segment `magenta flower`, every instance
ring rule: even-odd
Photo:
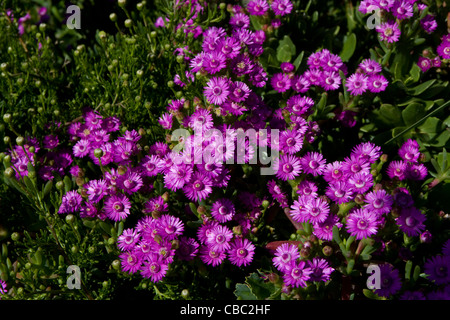
[[[318,152],[309,151],[302,157],[300,161],[302,165],[302,169],[304,173],[311,174],[315,177],[322,174],[325,169],[326,164],[326,160],[324,159],[322,154]]]
[[[123,190],[128,194],[130,195],[137,192],[143,185],[143,181],[141,175],[137,171],[130,168],[124,175],[120,176],[117,182],[118,183],[118,187]]]
[[[210,178],[203,174],[199,172],[195,172],[188,183],[182,188],[186,196],[191,200],[200,201],[206,198],[212,191],[212,182]]]
[[[293,7],[293,6],[290,0],[273,0],[271,6],[271,8],[275,15],[283,16],[288,14],[292,11]]]
[[[195,242],[195,239],[181,236],[183,237],[179,237],[180,243],[178,250],[177,248],[176,254],[178,258],[179,259],[183,261],[190,261],[194,259],[197,255],[200,246],[196,240]]]
[[[175,191],[185,186],[190,180],[193,173],[193,169],[191,165],[184,164],[175,165],[171,166],[168,173],[164,177],[164,182],[166,187],[171,190]]]
[[[306,281],[310,280],[310,277],[313,272],[312,268],[306,267],[306,261],[296,261],[287,266],[287,270],[285,272],[283,276],[284,283],[291,286],[296,287],[307,287]]]
[[[368,76],[364,74],[358,73],[354,73],[356,74],[352,74],[349,78],[347,78],[346,86],[351,95],[357,96],[362,94],[368,90]]]
[[[373,175],[369,173],[365,172],[361,172],[353,175],[349,177],[348,182],[352,189],[356,192],[362,194],[369,190],[373,185]]]
[[[436,50],[437,50],[437,52],[442,59],[450,59],[450,38],[448,37],[447,36],[439,45]]]
[[[312,261],[308,261],[308,264],[312,271],[310,275],[310,280],[313,281],[317,281],[315,282],[321,281],[325,282],[329,280],[330,280],[331,273],[335,270],[334,268],[330,267],[327,261],[328,260],[322,259],[324,258],[315,257]]]
[[[124,252],[119,255],[119,258],[121,262],[121,267],[122,271],[127,272],[133,274],[135,273],[141,268],[142,264],[142,256],[139,252],[138,250],[131,250],[133,251],[128,251]]]
[[[109,196],[105,202],[104,207],[105,209],[105,213],[107,217],[114,221],[119,221],[125,219],[130,213],[131,203],[129,199],[123,194],[118,194],[120,195],[115,195]]]
[[[370,75],[368,78],[368,90],[373,93],[376,93],[384,91],[387,87],[389,83],[387,79],[384,76],[380,74],[373,74],[375,75]]]
[[[214,267],[221,264],[225,259],[226,257],[226,253],[222,251],[217,251],[212,249],[210,246],[205,245],[200,248],[200,257],[202,261],[208,265],[212,265]]]
[[[211,214],[218,222],[223,223],[227,222],[232,220],[235,213],[235,208],[233,202],[229,199],[225,198],[221,198],[216,201],[212,204],[211,210]]]
[[[222,252],[227,250],[230,249],[230,242],[233,237],[233,234],[231,230],[227,227],[223,225],[219,225],[212,228],[211,229],[207,236],[206,240],[206,244],[211,247],[212,250],[216,251],[220,251]]]
[[[290,89],[291,85],[291,81],[290,76],[286,74],[281,72],[273,75],[271,79],[271,84],[274,90],[281,93],[286,91]]]
[[[381,23],[381,25],[377,26],[376,29],[382,41],[386,41],[389,43],[397,42],[399,40],[401,33],[398,23],[394,21],[389,21],[387,22]]]
[[[216,77],[212,77],[208,82],[206,87],[204,87],[204,94],[209,103],[217,105],[221,105],[227,100],[229,93],[229,82],[227,78],[221,77],[222,78]]]
[[[249,265],[252,261],[254,255],[255,247],[248,239],[237,238],[231,243],[231,247],[228,251],[228,258],[233,265],[239,266],[245,266]]]
[[[326,189],[326,194],[330,199],[338,204],[340,204],[348,202],[352,199],[354,195],[354,191],[349,182],[345,181],[337,181],[335,182],[331,182]]]
[[[269,6],[266,0],[253,0],[248,3],[247,8],[249,14],[254,15],[260,16],[265,14],[268,11],[269,7]]]
[[[81,139],[74,145],[73,149],[73,153],[75,157],[83,158],[84,156],[88,155],[89,152],[91,148],[90,143],[87,139]]]
[[[366,194],[364,201],[367,203],[364,207],[368,210],[376,213],[380,215],[390,212],[393,204],[393,197],[389,194],[383,189],[372,191]]]
[[[276,177],[280,179],[285,181],[292,180],[301,173],[301,166],[299,158],[293,155],[281,155],[280,157],[275,159],[274,163],[274,167],[276,171]]]
[[[118,237],[117,241],[117,245],[120,250],[125,251],[129,251],[133,249],[139,241],[140,239],[140,235],[138,231],[135,229],[129,228],[124,230],[122,234]]]
[[[364,59],[359,65],[360,68],[368,75],[378,74],[378,73],[382,71],[382,67],[381,66],[377,61],[370,59]]]
[[[293,205],[291,207],[291,211],[290,213],[293,219],[298,222],[310,222],[314,224],[324,222],[329,214],[329,207],[328,203],[321,198],[306,197],[303,199],[299,197],[299,199],[294,201]]]
[[[81,196],[76,190],[74,190],[67,192],[62,198],[62,203],[58,211],[58,213],[72,213],[77,211],[80,209],[82,201],[83,200]]]
[[[407,179],[419,181],[425,179],[428,173],[428,171],[424,164],[412,164],[408,163],[406,167],[405,174],[405,176]]]
[[[320,223],[314,224],[314,229],[313,234],[319,238],[319,239],[327,241],[331,241],[333,237],[333,235],[332,231],[334,226],[341,228],[343,224],[339,222],[339,218],[337,215],[329,214],[326,220]]]
[[[184,225],[182,221],[177,217],[168,214],[164,214],[157,220],[156,227],[157,233],[164,239],[173,240],[182,234],[184,230]]]
[[[100,179],[102,180],[91,180],[86,186],[89,201],[93,202],[91,203],[96,203],[100,201],[108,192],[108,185],[106,180]]]
[[[149,279],[155,283],[161,281],[166,274],[168,269],[168,265],[162,261],[162,257],[156,254],[151,254],[147,256],[146,260],[144,260],[143,265],[140,271],[142,276]]]
[[[402,231],[411,237],[420,235],[420,233],[426,229],[424,223],[426,220],[426,215],[422,214],[420,210],[412,206],[410,207],[401,208],[400,215],[397,219],[396,217],[396,222],[400,229]]]
[[[297,260],[300,256],[299,252],[298,247],[292,244],[288,243],[282,243],[281,245],[276,248],[275,252],[274,257],[272,260],[274,266],[281,272],[286,272],[289,265]]]
[[[289,130],[288,128],[288,130],[281,131],[279,140],[280,146],[280,150],[281,150],[288,154],[294,154],[301,150],[301,149],[303,145],[303,135],[297,130],[293,129]]]
[[[222,52],[218,51],[213,51],[211,52],[206,54],[203,59],[203,63],[202,65],[205,70],[210,74],[215,74],[217,73],[226,67],[226,62],[227,58]]]
[[[378,229],[378,215],[375,213],[370,211],[365,208],[358,209],[353,210],[348,216],[346,222],[346,227],[351,236],[355,236],[358,240],[362,239],[367,238],[377,233]]]
[[[381,274],[380,273],[381,281],[381,288],[375,290],[375,294],[384,297],[388,297],[395,294],[399,292],[402,286],[401,280],[400,278],[399,271],[391,266],[390,264],[386,263],[379,266],[380,270]]]

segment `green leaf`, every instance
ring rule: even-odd
[[[409,280],[410,278],[412,267],[412,261],[410,260],[408,260],[405,266],[405,279]]]
[[[304,51],[302,51],[297,57],[294,61],[293,64],[294,65],[296,70],[298,70],[299,67],[303,59],[304,53]]]
[[[237,300],[257,300],[257,297],[253,294],[248,286],[244,284],[236,284],[236,289],[234,292],[234,294],[237,298]]]
[[[348,62],[349,60],[352,56],[353,55],[356,48],[357,38],[355,34],[351,33],[350,35],[345,38],[343,48],[340,54],[339,55],[341,58],[343,62]]]
[[[48,195],[51,190],[53,186],[53,182],[54,181],[50,180],[45,184],[45,186],[42,193],[42,197],[44,198]]]
[[[262,300],[268,298],[274,290],[275,287],[273,283],[269,282],[266,282],[262,279],[261,279],[257,273],[253,273],[248,277],[246,278],[246,282],[249,286],[251,290],[251,291],[258,299]]]
[[[259,18],[257,17],[259,16],[251,15],[250,16],[250,20],[252,25],[255,30],[260,30],[262,29],[262,25]]]
[[[413,64],[413,65],[410,71],[411,78],[413,82],[418,82],[420,79],[421,71],[420,67],[416,64]]]
[[[337,226],[333,226],[332,235],[333,233],[333,239],[336,243],[341,244],[342,242],[342,241],[339,234],[339,230]]]
[[[277,50],[277,57],[278,61],[283,62],[288,62],[291,60],[292,56],[296,54],[296,48],[294,44],[289,36],[285,35],[282,40],[279,41],[279,44]]]
[[[410,95],[417,96],[421,94],[431,87],[437,80],[435,79],[431,79],[433,80],[429,80],[419,85],[409,89],[407,91]]]
[[[402,116],[404,123],[408,126],[413,124],[425,116],[426,112],[425,111],[425,107],[423,104],[419,103],[413,103],[408,106],[402,111]]]
[[[399,108],[396,106],[389,104],[384,104],[380,106],[379,114],[380,120],[392,127],[402,126],[403,124],[402,114]]]

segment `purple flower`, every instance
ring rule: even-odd
[[[179,247],[176,252],[177,258],[183,261],[190,261],[194,259],[198,252],[200,246],[196,240],[195,242],[195,239],[182,236],[182,237],[179,238],[180,242],[179,243]]]
[[[341,78],[338,72],[337,71],[333,71],[329,72],[326,71],[322,73],[322,77],[321,86],[327,91],[337,90],[340,87],[341,83]]]
[[[331,182],[327,188],[326,189],[326,195],[333,201],[339,204],[345,203],[350,201],[353,197],[354,193],[354,191],[350,184],[346,181],[338,181],[334,182]]]
[[[412,162],[416,163],[417,162],[419,157],[420,157],[419,147],[420,147],[417,141],[410,139],[409,139],[404,143],[402,145],[398,151],[399,156],[405,161]]]
[[[226,67],[226,60],[227,58],[222,52],[218,51],[213,51],[211,52],[206,54],[203,59],[203,63],[202,65],[205,70],[210,74],[214,74],[217,73]]]
[[[160,217],[157,221],[156,227],[158,235],[159,235],[164,239],[172,240],[176,238],[180,235],[181,235],[184,229],[184,225],[182,221],[178,218],[168,214],[165,214]]]
[[[142,263],[142,255],[136,250],[132,250],[134,251],[128,251],[124,252],[119,255],[119,258],[121,262],[121,267],[122,271],[127,272],[132,274],[137,272],[141,267]]]
[[[381,154],[381,148],[370,142],[367,142],[359,144],[352,149],[352,153],[351,154],[357,156],[355,157],[360,158],[371,163],[373,163],[378,160]]]
[[[145,208],[142,212],[149,213],[160,213],[167,212],[168,210],[168,205],[161,196],[157,196],[150,199],[144,204]]]
[[[372,174],[365,172],[359,172],[349,177],[348,182],[352,189],[356,192],[362,194],[369,190],[373,185],[373,178]]]
[[[101,179],[101,180],[90,180],[86,187],[89,201],[93,202],[91,203],[96,203],[100,201],[108,192],[108,185],[106,180]]]
[[[414,203],[414,201],[411,195],[407,189],[403,188],[397,188],[393,193],[395,204],[400,207],[411,207]]]
[[[164,129],[169,130],[172,128],[173,120],[173,115],[169,113],[164,113],[158,120],[158,122]]]
[[[422,57],[419,57],[417,64],[423,72],[425,72],[429,70],[433,65],[432,60],[426,57],[420,56]]]
[[[269,7],[269,6],[266,0],[253,0],[248,3],[247,8],[249,14],[254,15],[260,16],[265,14],[268,11]]]
[[[242,13],[236,13],[230,17],[229,23],[232,27],[239,28],[248,28],[250,24],[250,19],[246,14]]]
[[[174,191],[183,187],[189,182],[193,173],[193,169],[191,165],[184,164],[175,165],[171,166],[168,173],[164,177],[164,182],[166,187],[171,190]]]
[[[381,288],[375,290],[375,294],[384,297],[388,297],[395,294],[399,292],[402,286],[402,285],[398,270],[394,268],[389,264],[386,263],[379,265],[380,271],[380,276],[381,280],[380,282]]]
[[[328,263],[325,259],[317,257],[315,257],[312,261],[308,261],[308,264],[312,271],[310,275],[310,280],[313,281],[317,281],[315,282],[321,281],[325,282],[329,280],[330,280],[330,276],[331,274],[334,270],[334,268],[330,267]]]
[[[305,76],[301,75],[295,75],[291,80],[291,86],[293,90],[299,93],[304,93],[308,91],[311,85],[309,81]]]
[[[368,90],[368,76],[364,74],[358,73],[354,73],[356,74],[352,74],[349,78],[347,78],[346,86],[351,95],[357,96],[362,94],[366,91]]]
[[[131,251],[136,245],[139,241],[140,239],[140,235],[138,231],[135,229],[129,228],[124,230],[122,234],[118,237],[117,241],[117,245],[120,250],[125,251]]]
[[[370,59],[364,59],[359,65],[359,66],[366,74],[371,75],[376,74],[382,71],[382,67],[381,66],[377,61]]]
[[[398,23],[394,21],[389,21],[387,22],[381,23],[381,25],[377,26],[376,29],[382,41],[386,41],[389,43],[397,42],[399,40],[401,33]]]
[[[391,10],[392,14],[399,20],[408,19],[412,17],[414,13],[413,10],[413,5],[410,1],[400,0],[396,0]]]
[[[155,176],[161,171],[162,167],[162,161],[155,155],[146,155],[141,162],[140,165],[142,175],[145,176],[150,177]]]
[[[230,92],[230,99],[235,102],[242,102],[246,100],[249,95],[251,91],[249,87],[244,82],[238,81],[236,81],[231,83]]]
[[[205,175],[199,172],[195,172],[192,176],[190,180],[183,188],[185,195],[191,200],[200,201],[206,198],[212,191],[212,183],[210,179]]]
[[[282,243],[281,245],[276,248],[275,252],[274,257],[272,260],[273,264],[279,271],[283,272],[287,271],[287,267],[292,263],[296,261],[300,256],[299,251],[297,246],[289,243]]]
[[[411,206],[411,207],[402,208],[400,212],[400,216],[395,220],[401,231],[402,231],[411,237],[414,236],[418,236],[425,228],[424,223],[426,219],[426,215],[422,214],[420,210],[416,208]]]
[[[389,83],[388,81],[383,75],[379,74],[373,74],[368,77],[368,90],[373,93],[378,93],[384,91],[387,87]]]
[[[287,270],[285,272],[283,276],[284,283],[291,286],[296,287],[306,287],[306,281],[310,280],[310,277],[313,272],[312,268],[306,267],[306,261],[296,261],[287,266]]]
[[[241,266],[245,266],[249,265],[252,261],[254,253],[255,247],[248,239],[237,238],[231,243],[231,247],[228,251],[228,257],[231,263],[239,267]]]
[[[331,163],[328,163],[325,167],[323,171],[323,176],[324,178],[327,182],[340,181],[346,180],[348,178],[348,174],[346,174],[343,168],[343,162],[341,161],[335,161]]]
[[[123,194],[118,194],[120,195],[115,195],[109,196],[105,202],[104,207],[105,209],[105,213],[107,217],[114,221],[119,221],[125,219],[130,213],[131,203],[129,199]]]
[[[62,198],[62,203],[58,211],[58,213],[72,213],[78,211],[80,208],[83,200],[81,196],[76,190],[74,190],[67,192]]]
[[[319,239],[327,241],[331,241],[333,237],[333,231],[332,233],[333,228],[335,225],[339,228],[341,228],[343,224],[339,222],[339,218],[337,215],[329,214],[326,220],[320,223],[314,224],[314,229],[313,234],[319,238]]]
[[[225,259],[226,257],[226,253],[222,251],[218,251],[214,250],[209,246],[203,245],[200,249],[200,257],[203,262],[214,267],[221,264]]]
[[[380,215],[390,212],[393,204],[393,197],[389,194],[383,189],[375,190],[370,192],[366,194],[364,201],[367,203],[364,207],[368,210],[377,214]]]
[[[227,78],[221,77],[222,78],[216,77],[212,77],[208,82],[206,87],[204,87],[204,94],[209,103],[217,105],[221,105],[227,100],[229,93],[229,82]]]
[[[439,45],[436,50],[439,55],[442,59],[450,59],[450,38],[445,38]]]
[[[365,208],[359,208],[353,210],[348,216],[346,222],[346,227],[347,231],[352,235],[350,236],[355,236],[358,240],[362,239],[367,238],[377,233],[378,225],[378,215],[375,213],[370,211]]]
[[[0,299],[1,301],[1,296],[6,294],[8,292],[7,287],[6,281],[5,283],[4,281],[0,279]]]
[[[300,222],[310,222],[314,224],[320,223],[325,221],[330,211],[328,203],[321,198],[314,198],[308,197],[303,201],[297,201],[296,199],[291,207],[291,215],[294,220]]]
[[[298,131],[294,129],[290,129],[292,130],[285,130],[281,132],[279,140],[280,146],[280,150],[284,151],[287,154],[294,154],[301,150],[301,149],[303,145],[303,135]]]
[[[168,265],[162,261],[162,257],[156,254],[149,254],[146,258],[143,263],[143,265],[140,271],[142,276],[149,279],[155,283],[160,281],[166,274],[168,269]]]
[[[225,198],[221,198],[216,201],[212,204],[211,210],[211,214],[218,222],[223,223],[227,222],[232,220],[235,213],[235,208],[233,202],[229,199]]]
[[[117,182],[118,187],[123,190],[128,194],[130,195],[137,192],[143,185],[142,177],[138,171],[131,168],[130,167],[125,174],[120,176]]]
[[[216,251],[220,251],[222,252],[227,250],[230,249],[230,242],[233,237],[233,234],[231,230],[227,227],[223,225],[218,225],[214,227],[213,227],[208,234],[206,240],[206,244],[211,247],[212,250]]]
[[[427,177],[428,171],[424,164],[412,164],[408,163],[406,167],[405,174],[405,176],[407,179],[419,181],[419,180],[423,180]]]
[[[58,136],[54,135],[46,135],[43,140],[43,147],[47,149],[53,149],[57,147],[59,143],[59,141]]]
[[[88,155],[89,152],[91,148],[90,143],[87,139],[81,139],[74,145],[73,149],[73,153],[75,157],[83,158],[84,156]]]
[[[271,84],[274,90],[281,93],[286,91],[290,89],[291,85],[291,80],[288,74],[282,73],[277,73],[272,76],[271,80]]]
[[[403,161],[394,161],[390,162],[386,171],[387,171],[388,176],[392,179],[396,178],[401,181],[405,179],[406,177],[405,173],[406,175],[407,164]]]
[[[271,8],[275,15],[283,16],[288,14],[292,11],[293,7],[293,6],[290,0],[273,0],[271,6]]]
[[[301,166],[299,158],[293,155],[281,155],[280,157],[275,159],[274,163],[274,167],[276,171],[276,177],[280,179],[285,181],[292,180],[301,173]]]
[[[316,198],[318,194],[317,195],[318,188],[316,184],[312,181],[306,180],[304,180],[299,183],[298,188],[296,192],[298,194],[302,197],[309,197]]]

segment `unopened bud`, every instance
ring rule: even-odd
[[[324,246],[322,250],[323,254],[328,257],[329,255],[330,257],[333,253],[333,249],[332,247],[327,245],[328,246]]]

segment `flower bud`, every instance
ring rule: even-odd
[[[12,178],[14,175],[14,170],[10,167],[8,168],[6,168],[4,172],[4,175],[8,178]]]
[[[116,13],[112,13],[109,15],[109,19],[113,22],[116,22],[117,20],[117,15]]]
[[[97,158],[101,158],[103,155],[103,150],[99,148],[96,148],[94,151],[94,156]]]
[[[5,115],[4,113],[3,120],[5,123],[10,123],[11,121],[12,116],[11,115],[10,113],[6,113]]]
[[[75,221],[75,216],[72,214],[68,214],[65,218],[66,223],[71,224]]]
[[[329,255],[330,257],[333,253],[333,249],[332,247],[327,245],[328,246],[324,246],[322,250],[323,254],[328,257]]]
[[[432,239],[432,234],[427,230],[423,232],[420,236],[420,242],[423,243],[431,243]]]
[[[4,144],[8,145],[9,143],[10,145],[11,140],[9,136],[5,136],[3,140],[4,140]]]
[[[113,269],[117,270],[121,269],[120,268],[121,263],[120,260],[117,259],[113,261],[111,265],[113,268]]]
[[[25,139],[22,137],[20,136],[16,138],[16,144],[19,146],[23,146],[25,142]]]
[[[120,7],[124,7],[126,4],[126,0],[118,0],[118,4]]]

